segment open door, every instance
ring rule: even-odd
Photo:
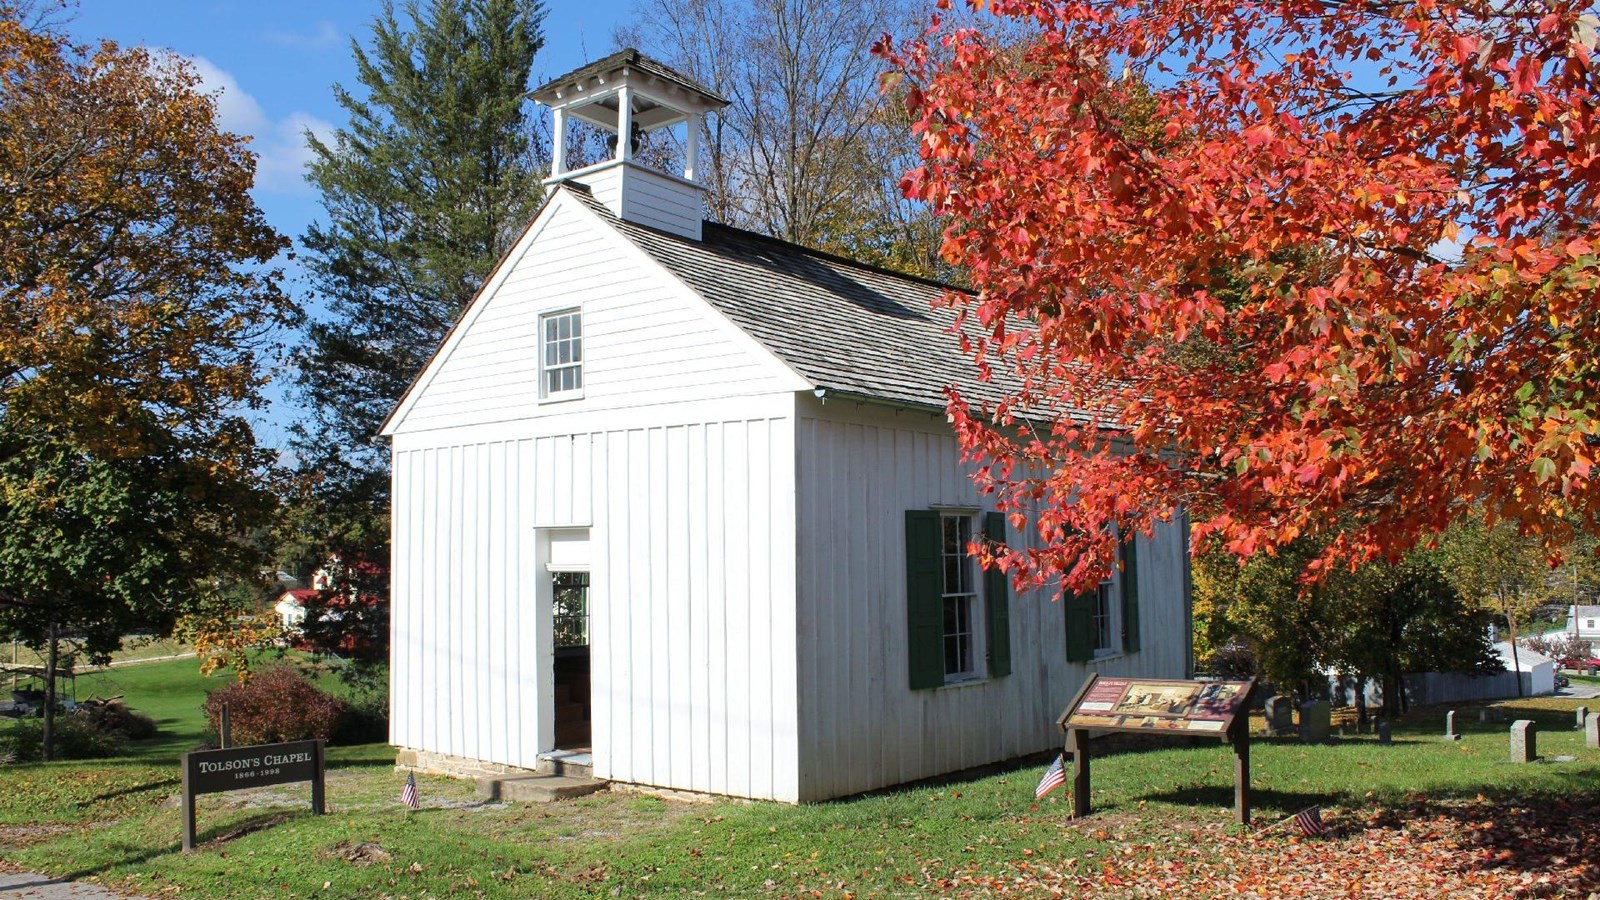
[[[589,622],[589,571],[577,568],[563,569],[553,565],[550,573],[554,640],[554,750],[588,750],[591,745],[591,721]]]

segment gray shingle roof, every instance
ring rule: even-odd
[[[565,187],[818,389],[893,402],[944,408],[946,387],[957,385],[967,401],[997,400],[1009,380],[997,372],[995,383],[979,383],[974,362],[962,352],[954,332],[955,311],[933,306],[950,288],[933,282],[872,267],[737,228],[706,222],[700,242],[619,219],[577,184]]]

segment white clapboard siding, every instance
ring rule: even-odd
[[[1044,750],[1061,744],[1054,720],[1089,672],[1183,679],[1190,673],[1184,530],[1176,524],[1159,528],[1153,538],[1140,538],[1138,566],[1142,650],[1081,665],[1066,662],[1063,605],[1037,593],[1010,599],[1012,674],[998,679],[935,690],[910,690],[907,674],[904,511],[940,505],[992,508],[970,482],[942,416],[834,401],[821,405],[805,397],[796,426],[801,800],[818,800],[901,783]]]
[[[795,624],[793,394],[779,394],[732,403],[692,404],[609,415],[614,425],[583,433],[549,433],[565,420],[533,420],[489,428],[401,433],[395,440],[392,741],[403,747],[528,768],[550,744],[551,631],[539,540],[544,529],[588,529],[591,558],[591,697],[595,774],[618,781],[794,802],[799,799]],[[608,417],[571,416],[574,424]]]
[[[795,390],[777,361],[737,331],[704,301],[693,296],[573,198],[560,191],[544,211],[458,326],[461,332],[445,342],[440,359],[428,367],[388,428],[393,433],[458,427],[577,412]],[[581,399],[541,403],[538,384],[539,320],[541,314],[573,308],[582,310],[584,391]]]
[[[703,189],[682,179],[634,163],[614,163],[596,167],[594,171],[576,174],[575,179],[587,185],[596,199],[620,217],[634,222],[698,240],[701,236],[701,226],[704,216]]]

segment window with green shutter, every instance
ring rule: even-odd
[[[912,690],[940,687],[944,682],[943,641],[943,592],[941,515],[933,510],[908,510],[905,515],[909,682]]]
[[[929,510],[906,511],[908,677],[913,690],[1010,674],[1009,579],[998,571],[981,573],[969,551],[978,517],[970,513]],[[983,520],[986,538],[1004,542],[1005,520],[1001,514],[991,514]]]
[[[1137,652],[1140,648],[1140,634],[1138,596],[1138,536],[1135,534],[1128,537],[1121,545],[1120,549],[1122,560],[1121,584],[1122,640],[1122,650],[1128,653]]]
[[[1066,595],[1063,599],[1066,631],[1065,636],[1066,659],[1070,662],[1087,662],[1095,657],[1095,616],[1096,592]]]
[[[1008,575],[996,568],[985,571],[985,599],[988,617],[988,668],[990,677],[1002,677],[1011,674],[1011,657],[1009,611],[1010,580]],[[1006,516],[998,512],[989,512],[985,518],[985,537],[991,542],[1004,545],[1006,539]]]
[[[1139,647],[1139,629],[1136,539],[1128,539],[1118,547],[1118,562],[1121,570],[1120,593],[1114,589],[1117,585],[1111,580],[1102,581],[1095,590],[1065,598],[1066,655],[1069,662],[1086,662],[1100,657],[1138,651]]]

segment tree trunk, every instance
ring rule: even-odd
[[[1510,611],[1510,604],[1507,598],[1502,595],[1501,600],[1502,608],[1506,616],[1508,633],[1515,675],[1517,695],[1519,699],[1524,696],[1521,678],[1520,662],[1517,641],[1517,627],[1514,614]]]
[[[53,622],[48,628],[48,644],[46,652],[42,746],[41,753],[42,759],[47,762],[54,760],[57,689],[56,685],[60,645],[58,628]]]

